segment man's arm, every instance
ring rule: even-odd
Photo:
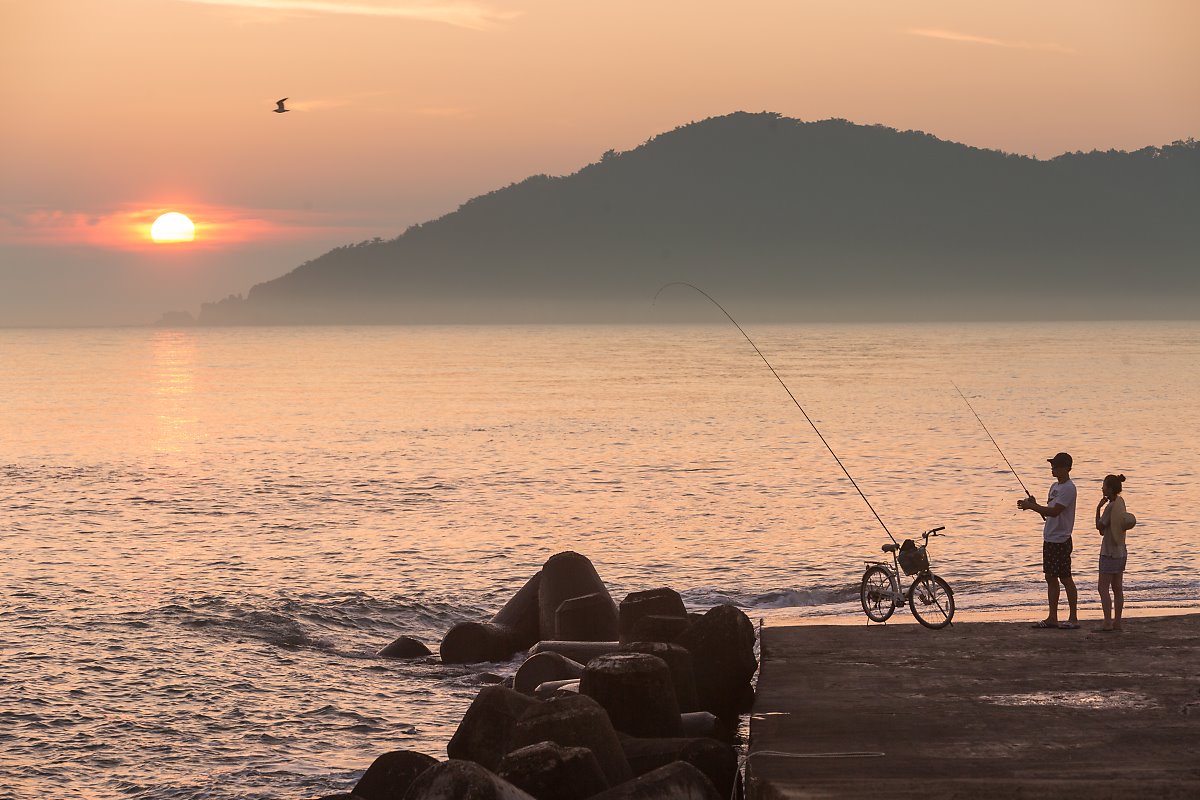
[[[1045,517],[1056,517],[1064,511],[1066,507],[1060,503],[1056,503],[1051,507],[1041,505],[1031,496],[1022,501],[1018,501],[1018,506],[1025,510],[1033,510]]]

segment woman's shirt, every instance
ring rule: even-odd
[[[1100,521],[1103,535],[1100,554],[1106,556],[1119,558],[1127,556],[1126,540],[1126,507],[1124,499],[1118,495],[1107,506],[1101,516]]]

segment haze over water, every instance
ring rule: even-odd
[[[554,553],[571,548],[590,557],[618,601],[628,592],[670,584],[696,609],[731,601],[757,617],[857,614],[857,579],[888,538],[782,388],[733,327],[454,327],[0,330],[0,597],[0,796],[239,798],[299,797],[349,789],[362,769],[386,749],[412,748],[438,757],[480,684],[512,673],[517,663],[456,667],[377,660],[372,654],[400,634],[416,636],[433,648],[454,622],[489,617]],[[1061,449],[1073,453],[1079,494],[1075,569],[1087,618],[1100,615],[1093,586],[1098,538],[1089,525],[1105,472],[1124,472],[1128,506],[1140,522],[1129,535],[1128,616],[1141,604],[1200,608],[1200,556],[1197,545],[1200,323],[746,326],[898,539],[941,524],[948,530],[931,548],[934,569],[954,586],[961,615],[1014,606],[1041,618],[1040,519],[1013,506],[1021,488],[952,385],[960,385],[1032,492],[1043,500],[1051,479],[1045,459]]]

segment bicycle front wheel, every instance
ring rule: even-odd
[[[931,573],[923,573],[915,579],[909,591],[909,602],[912,613],[919,623],[931,629],[940,629],[950,624],[954,614],[955,607],[952,589],[945,580]]]
[[[889,572],[883,566],[872,566],[864,573],[860,589],[860,598],[863,609],[869,619],[875,622],[884,622],[892,616],[896,606],[896,601]]]

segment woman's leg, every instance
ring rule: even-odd
[[[1100,596],[1104,618],[1104,629],[1110,629],[1114,628],[1112,616],[1112,598],[1110,595],[1110,588],[1113,576],[1107,573],[1099,573],[1098,582],[1098,591]]]
[[[1124,596],[1123,595],[1123,573],[1116,573],[1111,576],[1111,582],[1113,590],[1115,605],[1114,621],[1113,624],[1115,629],[1120,629],[1122,616]]]

